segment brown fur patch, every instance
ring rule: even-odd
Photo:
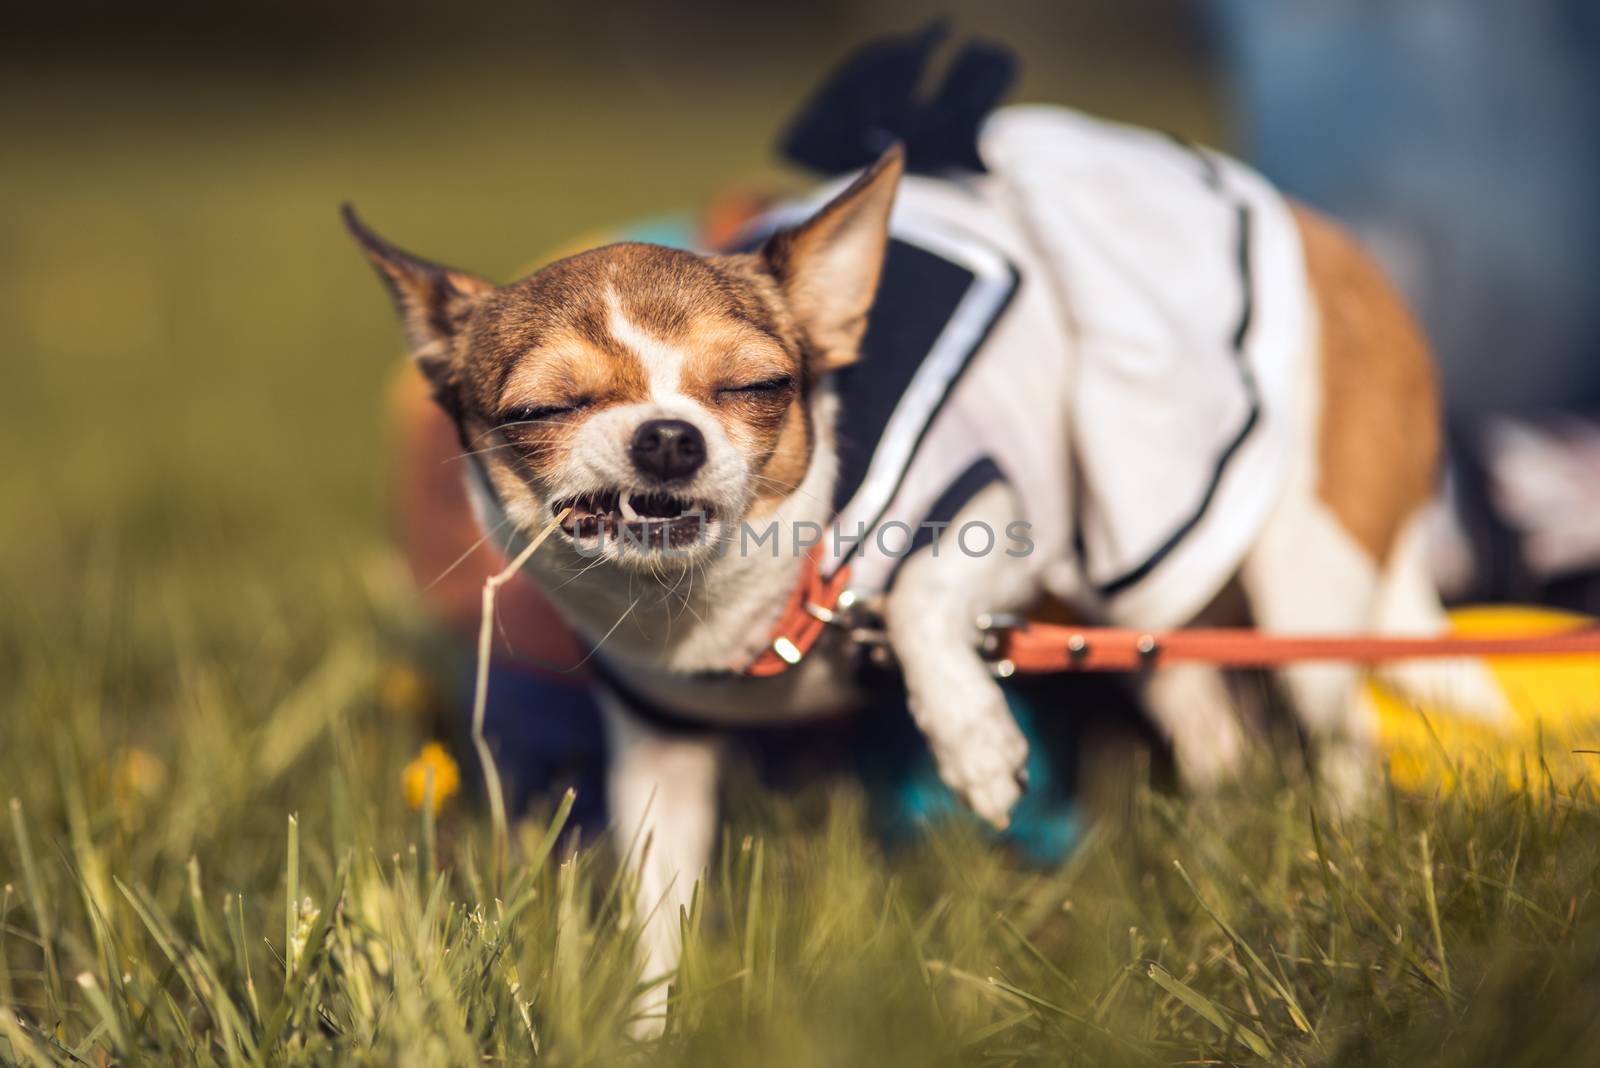
[[[756,488],[756,498],[750,509],[748,518],[757,519],[768,515],[800,485],[810,467],[814,443],[808,408],[797,396],[788,406],[775,441],[757,472],[759,479]]]
[[[789,389],[769,394],[743,395],[723,393],[713,407],[733,440],[741,440],[738,422],[759,430],[762,440],[752,453],[758,482],[749,518],[759,518],[769,513],[801,483],[810,467],[815,443],[812,431],[810,398],[815,368],[808,359],[806,341],[764,260],[755,255],[715,257],[711,260],[740,300],[740,320],[762,334],[772,345],[747,343],[736,366],[721,368],[729,383],[762,381],[788,374],[793,382]],[[691,388],[691,373],[686,370],[686,391]],[[702,372],[697,360],[695,376]]]
[[[1433,495],[1440,451],[1440,415],[1435,375],[1425,337],[1395,290],[1369,256],[1335,223],[1297,204],[1293,213],[1302,235],[1310,285],[1320,314],[1320,368],[1323,398],[1318,441],[1319,481],[1317,492],[1356,541],[1380,561],[1386,559],[1403,524]]]
[[[679,383],[680,392],[708,406],[717,406],[727,391],[750,385],[788,380],[797,389],[800,384],[801,370],[797,354],[766,334],[741,321],[706,314],[690,333],[677,343],[684,353]]]

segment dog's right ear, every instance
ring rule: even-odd
[[[469,274],[418,258],[392,245],[371,231],[360,219],[348,203],[340,209],[347,229],[371,260],[390,293],[400,317],[413,358],[437,390],[445,385],[453,339],[475,306],[496,288],[493,284]]]
[[[904,153],[899,145],[893,145],[866,171],[807,221],[773,235],[761,251],[808,340],[813,374],[822,374],[855,362],[876,292],[889,240],[888,224],[895,194],[904,169]]]

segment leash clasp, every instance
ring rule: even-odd
[[[978,651],[990,664],[990,670],[998,678],[1009,678],[1017,671],[1016,663],[1004,655],[1011,632],[1025,628],[1028,621],[1020,615],[1013,613],[982,613],[974,620],[979,633]]]
[[[805,602],[803,606],[805,612],[827,626],[844,631],[852,643],[866,648],[873,662],[881,665],[889,663],[888,636],[875,600],[861,597],[855,590],[846,589],[841,591],[832,608],[810,601]]]
[[[870,602],[851,589],[845,589],[839,593],[832,608],[810,600],[805,601],[802,608],[808,614],[826,625],[854,632],[863,628],[877,632],[882,630],[881,615]]]

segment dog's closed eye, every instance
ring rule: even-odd
[[[763,394],[784,392],[793,386],[793,378],[789,374],[747,383],[720,387],[717,391],[718,396]]]
[[[503,428],[512,426],[547,422],[576,414],[592,404],[592,398],[581,397],[559,404],[532,406],[522,406],[505,410],[498,419],[498,425]]]

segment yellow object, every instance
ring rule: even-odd
[[[1500,786],[1515,789],[1571,791],[1581,779],[1600,780],[1600,656],[1487,657],[1485,663],[1506,697],[1511,712],[1507,721],[1492,723],[1437,708],[1422,708],[1391,691],[1375,678],[1367,684],[1367,694],[1377,714],[1379,738],[1397,788],[1420,793]],[[1527,636],[1559,632],[1595,622],[1585,616],[1537,608],[1498,606],[1461,609],[1450,614],[1453,632],[1465,636]]]
[[[428,742],[405,768],[403,774],[403,783],[406,800],[411,809],[421,810],[427,797],[429,777],[431,773],[433,793],[433,809],[437,813],[448,799],[456,794],[460,787],[460,774],[458,766],[444,746],[437,742]]]
[[[139,830],[144,824],[147,816],[159,809],[159,802],[167,787],[170,778],[167,767],[157,756],[138,746],[133,746],[120,751],[111,768],[111,786],[117,814],[124,828],[130,831]]]

